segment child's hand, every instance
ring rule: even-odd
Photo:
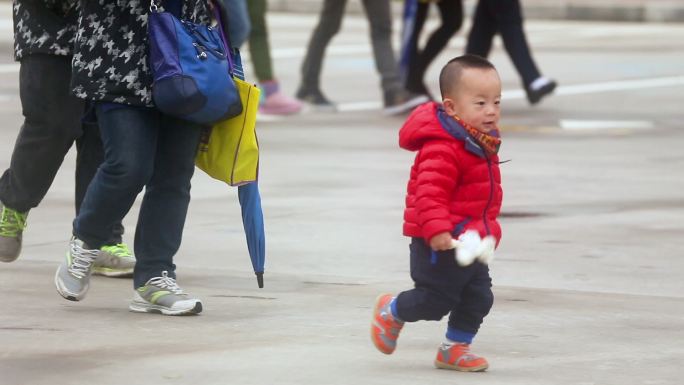
[[[430,239],[430,246],[433,250],[438,251],[442,251],[452,249],[453,247],[452,243],[453,239],[449,232],[445,232],[437,234]]]

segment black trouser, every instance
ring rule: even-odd
[[[0,178],[0,200],[6,206],[22,213],[38,206],[48,191],[67,153],[76,140],[78,155],[77,153],[75,199],[77,213],[87,188],[103,158],[103,151],[97,125],[84,125],[80,122],[84,112],[84,102],[70,94],[71,57],[40,54],[35,54],[22,58],[20,65],[19,83],[22,108],[25,119],[15,143],[9,167]],[[122,224],[118,224],[115,228],[111,243],[120,243],[123,232]]]
[[[500,33],[506,50],[522,80],[526,88],[541,75],[533,60],[524,34],[522,13],[519,0],[480,0],[477,5],[472,28],[469,35],[466,49],[466,53],[475,54],[487,58],[491,48],[493,38],[498,31]]]
[[[401,293],[396,298],[396,308],[398,317],[407,322],[414,322],[420,320],[441,320],[445,315],[450,313],[448,327],[453,329],[476,334],[484,318],[489,312],[493,303],[493,296],[488,266],[478,262],[466,267],[461,267],[456,263],[454,250],[437,252],[437,257],[433,261],[431,248],[421,238],[413,238],[410,246],[411,276],[415,283],[415,288]]]
[[[408,68],[406,80],[406,87],[409,91],[422,94],[428,91],[424,84],[424,76],[427,69],[432,62],[436,57],[444,48],[460,28],[463,20],[463,12],[461,0],[443,0],[436,3],[439,9],[442,22],[440,26],[430,36],[422,50],[418,50],[418,43],[423,26],[428,14],[430,3],[419,2],[415,16],[413,29],[411,33],[408,48]]]

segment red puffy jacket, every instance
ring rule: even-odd
[[[399,143],[401,147],[410,151],[418,151],[411,169],[407,191],[403,230],[404,235],[414,237],[422,237],[428,242],[434,236],[443,232],[451,232],[455,238],[464,231],[472,229],[477,230],[481,237],[492,234],[499,242],[501,235],[501,229],[497,220],[502,202],[502,191],[498,155],[487,157],[481,148],[454,119],[450,117],[435,103],[426,103],[413,111],[401,129],[399,135]]]

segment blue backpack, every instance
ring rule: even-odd
[[[156,1],[152,1],[148,22],[148,29],[150,49],[150,64],[153,76],[152,96],[156,107],[166,114],[196,123],[208,125],[239,115],[242,111],[242,104],[232,76],[232,62],[220,28],[197,24],[177,18],[170,12],[162,12],[157,9]]]

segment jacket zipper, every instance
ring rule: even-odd
[[[487,218],[487,211],[492,201],[494,192],[494,183],[492,171],[492,163],[489,157],[486,157],[488,169],[489,178],[490,182],[490,194],[486,205],[483,211],[483,221],[487,235],[492,235],[488,225]]]

